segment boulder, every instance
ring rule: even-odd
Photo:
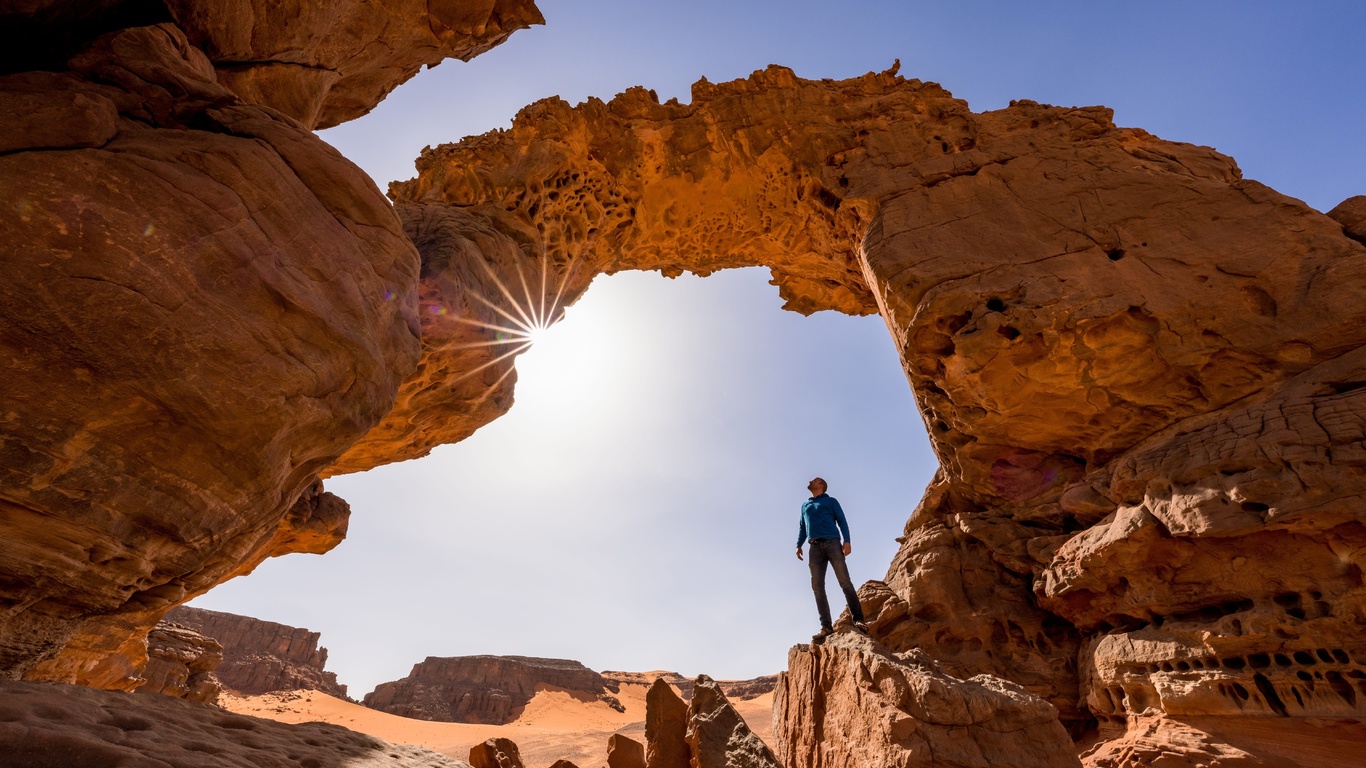
[[[636,741],[618,733],[609,737],[608,743],[607,760],[608,768],[645,768],[645,750],[643,745]]]
[[[492,738],[473,747],[470,752],[469,761],[472,768],[524,768],[517,745],[509,739],[503,738]]]

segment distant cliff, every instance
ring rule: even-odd
[[[616,708],[622,707],[607,691],[608,683],[602,676],[576,661],[515,656],[476,655],[459,657],[430,657],[414,666],[409,677],[381,684],[363,698],[365,706],[407,717],[433,721],[499,724],[511,723],[534,695],[538,685],[548,685],[597,696]]]
[[[338,684],[335,673],[326,671],[327,649],[318,647],[320,633],[240,615],[180,606],[168,612],[166,620],[192,629],[217,641],[223,646],[223,661],[213,670],[225,689],[248,695],[284,690],[310,689],[345,698],[347,686]]]

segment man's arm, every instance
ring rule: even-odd
[[[799,534],[796,546],[796,555],[799,560],[803,559],[802,546],[806,540],[807,536],[805,521],[805,506],[799,518]]]
[[[836,522],[842,534],[844,541],[842,548],[843,553],[846,557],[851,554],[851,538],[849,529],[845,515],[837,500],[831,499],[834,510]]]

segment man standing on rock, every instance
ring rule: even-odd
[[[867,633],[867,628],[858,598],[849,575],[845,560],[851,551],[849,528],[840,504],[826,493],[828,486],[822,478],[816,477],[809,482],[808,489],[812,495],[802,506],[796,552],[797,559],[803,559],[802,545],[809,539],[811,546],[809,564],[812,588],[815,596],[822,630],[813,637],[813,642],[821,642],[834,632],[825,586],[827,564],[832,565],[839,584],[844,593],[855,630]]]

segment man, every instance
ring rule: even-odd
[[[846,518],[838,501],[826,493],[828,486],[822,478],[816,477],[807,485],[812,497],[802,505],[796,552],[797,559],[803,559],[802,545],[809,539],[811,546],[809,564],[812,588],[815,596],[822,630],[813,637],[813,642],[820,643],[834,631],[825,586],[827,562],[832,566],[847,603],[856,630],[867,633],[867,628],[858,598],[848,573],[845,559],[851,552],[850,534]]]

